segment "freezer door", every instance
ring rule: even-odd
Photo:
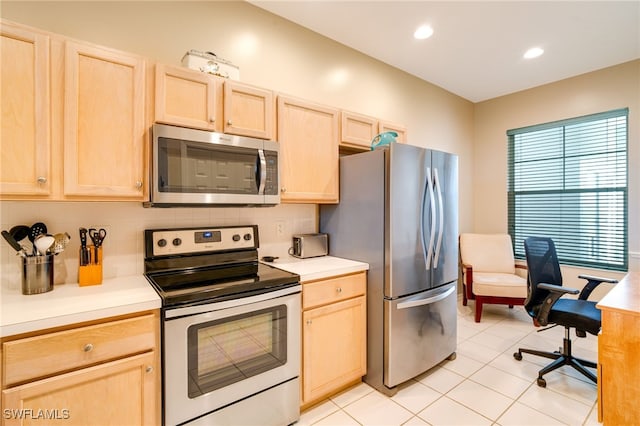
[[[433,252],[429,250],[432,226],[430,219],[433,214],[432,202],[434,195],[429,170],[430,158],[429,151],[419,147],[401,144],[391,144],[388,151],[386,192],[385,217],[385,297],[393,299],[406,295],[423,291],[431,287],[430,261]]]
[[[431,151],[432,162],[431,167],[435,202],[434,241],[432,277],[432,286],[435,287],[457,279],[458,275],[458,158],[454,155],[437,151]]]
[[[415,377],[433,367],[456,351],[457,328],[456,299],[457,301],[456,281],[437,289],[400,299],[384,301],[385,327],[384,385],[391,388]]]

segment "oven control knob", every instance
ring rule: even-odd
[[[252,239],[252,235],[250,233],[246,233],[248,234],[245,234],[243,238],[245,239],[243,240],[250,241]]]
[[[182,241],[180,238],[174,238],[172,242],[172,243],[174,246],[178,246],[181,245]]]
[[[236,241],[240,241],[241,237],[239,234],[234,234],[232,237],[233,241],[238,242]]]
[[[160,247],[164,247],[168,244],[167,243],[166,239],[163,238],[163,239],[158,240],[157,245]]]

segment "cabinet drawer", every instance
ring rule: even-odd
[[[366,273],[362,272],[356,274],[348,275],[322,280],[304,283],[302,293],[303,305],[303,309],[307,309],[355,297],[366,293]]]
[[[5,386],[61,372],[79,368],[100,362],[154,349],[156,344],[155,330],[158,319],[153,314],[120,320],[51,333],[3,343],[4,370],[3,374]]]

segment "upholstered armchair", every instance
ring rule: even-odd
[[[467,306],[468,300],[475,300],[475,321],[480,322],[484,304],[504,304],[512,308],[516,305],[523,305],[527,295],[527,286],[526,279],[516,274],[516,268],[526,269],[525,265],[515,265],[513,250],[510,234],[485,234],[463,233],[459,237],[463,287],[463,305]]]

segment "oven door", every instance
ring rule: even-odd
[[[166,425],[180,424],[207,414],[291,380],[297,379],[300,369],[300,318],[301,306],[300,285],[268,293],[219,303],[165,310],[163,343],[164,411]],[[299,412],[299,387],[296,382],[297,393],[273,393],[275,399],[266,406],[283,407],[280,411],[295,412],[294,418],[286,421],[295,421]]]

